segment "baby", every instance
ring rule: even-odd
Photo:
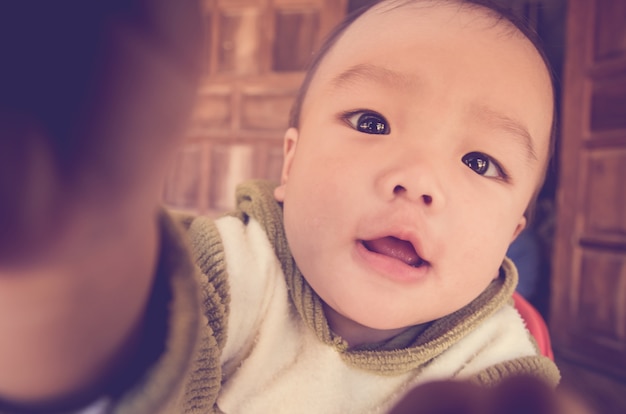
[[[554,115],[553,85],[544,57],[526,32],[494,8],[475,1],[445,0],[384,0],[351,16],[337,28],[314,60],[292,112],[291,125],[285,135],[285,159],[280,185],[259,181],[244,184],[237,191],[237,211],[214,222],[205,217],[183,217],[161,212],[154,228],[137,226],[135,234],[157,235],[160,242],[154,256],[150,293],[140,286],[128,291],[117,273],[99,283],[109,283],[99,297],[116,297],[107,305],[118,322],[121,314],[144,329],[128,327],[126,337],[111,327],[118,339],[107,343],[118,364],[99,380],[84,373],[92,387],[85,391],[75,379],[75,392],[93,397],[89,412],[142,413],[216,412],[233,413],[363,413],[386,412],[415,385],[439,379],[466,379],[482,385],[494,385],[510,375],[530,374],[556,385],[559,373],[551,361],[541,356],[509,300],[517,282],[516,269],[504,256],[509,244],[526,225],[527,210],[542,183],[551,150]],[[40,392],[45,398],[4,387],[0,377],[0,394],[19,397],[20,406],[29,406],[29,401],[54,401],[55,392]],[[118,222],[131,224],[150,203],[130,199]],[[112,250],[104,263],[123,263],[130,247],[145,243],[139,236]],[[72,385],[57,392],[65,407],[90,398],[72,398]],[[147,304],[143,315],[124,303]],[[83,372],[92,372],[101,365],[84,363]],[[83,307],[101,302],[84,300]],[[78,245],[79,235],[68,241]],[[79,356],[88,360],[90,350]]]
[[[481,384],[493,384],[512,374],[534,374],[554,383],[559,376],[551,362],[539,356],[517,313],[508,303],[516,282],[515,267],[504,256],[508,246],[526,224],[526,211],[541,184],[550,153],[554,99],[548,67],[535,46],[519,29],[493,10],[475,4],[453,1],[384,1],[350,19],[335,32],[314,61],[294,109],[285,140],[285,159],[280,186],[256,182],[238,188],[239,212],[216,222],[224,252],[230,299],[227,336],[220,362],[224,370],[217,403],[223,412],[379,412],[389,408],[409,386],[440,378],[469,378]],[[219,241],[205,219],[196,219],[189,228],[197,258]],[[221,261],[212,260],[205,273]]]

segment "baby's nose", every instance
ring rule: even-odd
[[[400,198],[419,204],[432,210],[436,210],[442,208],[446,203],[446,197],[443,188],[443,175],[435,165],[428,161],[419,161],[411,160],[405,163],[394,163],[380,173],[377,184],[379,194],[385,199],[391,201]]]
[[[407,190],[404,186],[400,185],[396,185],[393,191],[394,195],[399,196],[406,196]],[[432,195],[426,194],[422,194],[422,200],[424,204],[428,206],[432,204],[433,200],[433,199]]]

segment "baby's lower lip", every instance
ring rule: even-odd
[[[411,283],[423,279],[431,268],[431,264],[423,260],[419,266],[413,266],[395,258],[369,250],[363,241],[359,240],[356,244],[355,252],[357,260],[383,277],[395,282],[406,283]]]

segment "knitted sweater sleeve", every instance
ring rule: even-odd
[[[200,217],[193,220],[189,225],[188,233],[190,238],[193,258],[199,270],[200,303],[202,311],[202,330],[196,359],[189,376],[182,409],[184,413],[219,413],[216,403],[222,381],[222,371],[220,357],[226,341],[227,324],[230,299],[223,245],[221,239],[213,221],[204,217]]]
[[[162,259],[166,282],[169,286],[170,296],[165,310],[167,329],[163,349],[159,357],[144,373],[139,382],[129,389],[105,412],[115,414],[148,414],[219,413],[216,403],[221,383],[221,370],[220,357],[225,341],[229,297],[223,250],[219,236],[211,220],[170,213],[162,214]]]
[[[545,356],[535,355],[502,362],[491,366],[482,370],[471,377],[469,381],[485,386],[492,386],[497,384],[508,377],[516,375],[528,375],[542,380],[552,387],[556,387],[560,380],[560,373],[554,362]]]

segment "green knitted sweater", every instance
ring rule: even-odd
[[[164,239],[160,271],[168,273],[171,294],[165,350],[138,384],[122,396],[115,405],[114,413],[220,413],[216,403],[223,377],[219,360],[226,338],[229,309],[229,293],[228,278],[221,239],[213,221],[203,217],[173,216],[164,215],[162,221]],[[300,273],[289,250],[282,225],[282,207],[272,196],[274,184],[263,181],[252,181],[237,188],[237,209],[231,215],[246,223],[253,218],[261,224],[282,266],[291,299],[299,315],[314,332],[319,340],[339,352],[344,362],[358,368],[386,376],[412,371],[417,373],[431,361],[456,343],[503,306],[510,302],[517,280],[517,271],[509,260],[504,261],[499,275],[480,296],[468,305],[450,315],[425,325],[410,328],[392,340],[366,347],[349,348],[346,342],[331,331],[324,315],[321,301]],[[538,355],[506,361],[485,369],[473,376],[472,381],[487,386],[495,384],[505,377],[515,374],[528,374],[542,378],[554,385],[559,381],[559,373],[553,361]],[[195,272],[189,260],[189,251],[196,266]],[[186,233],[180,231],[181,222]]]

